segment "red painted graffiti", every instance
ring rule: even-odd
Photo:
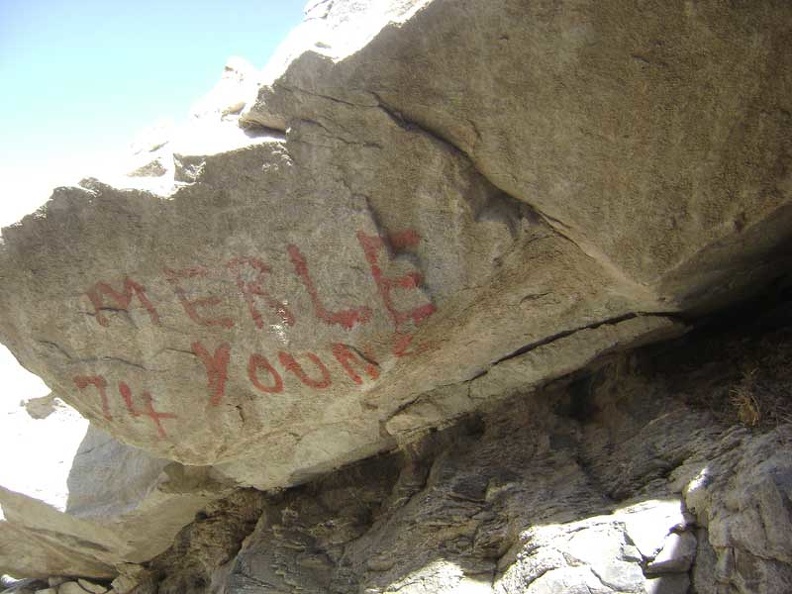
[[[328,387],[332,384],[332,379],[329,371],[325,365],[318,356],[310,352],[304,353],[319,371],[321,375],[321,379],[313,379],[305,372],[301,364],[290,354],[281,350],[278,354],[279,360],[284,369],[291,372],[304,384],[309,387],[316,389],[323,389]]]
[[[161,419],[173,419],[177,418],[175,414],[158,411],[154,409],[152,396],[149,392],[145,391],[141,393],[141,399],[145,405],[142,412],[137,410],[134,406],[131,390],[127,384],[123,382],[119,382],[119,390],[127,408],[131,416],[138,417],[142,415],[151,419],[156,428],[160,438],[166,438],[167,434],[161,422]]]
[[[113,311],[120,310],[128,312],[132,303],[132,299],[136,297],[147,311],[153,323],[157,325],[161,323],[158,313],[147,296],[145,287],[126,276],[123,281],[123,288],[119,291],[115,290],[110,284],[103,282],[95,283],[86,293],[94,309],[96,321],[103,327],[109,326],[109,321],[104,314],[105,311]],[[106,304],[103,295],[112,301],[112,305]]]
[[[354,348],[342,343],[334,343],[331,348],[334,356],[347,374],[351,378],[354,383],[359,385],[363,383],[363,378],[354,370],[353,363],[362,367],[372,380],[378,379],[380,374],[378,365],[369,357],[365,357]]]
[[[224,303],[218,295],[196,296],[196,287],[206,284],[195,282],[210,280],[235,283],[256,327],[263,330],[266,326],[265,311],[272,311],[279,322],[288,326],[295,326],[296,319],[286,300],[281,300],[273,296],[266,286],[273,271],[267,263],[256,257],[237,257],[230,260],[221,268],[211,269],[201,265],[178,269],[166,267],[161,271],[187,316],[195,323],[206,327],[233,328],[237,323],[226,311],[215,309],[224,305],[233,309],[234,303]],[[400,251],[415,249],[422,239],[415,230],[406,230],[384,237],[359,231],[357,238],[386,314],[398,334],[403,334],[410,323],[418,325],[435,312],[435,307],[431,302],[404,310],[399,308],[397,293],[419,289],[424,278],[417,270],[397,276],[389,276],[384,272],[389,250]],[[364,304],[334,311],[328,308],[312,275],[308,259],[297,245],[289,244],[286,248],[294,273],[301,282],[309,297],[315,318],[328,325],[335,325],[347,330],[371,322],[374,309]],[[148,296],[144,286],[127,276],[120,290],[105,282],[98,282],[86,291],[98,323],[105,327],[109,325],[108,311],[129,311],[135,298],[147,312],[153,324],[161,326],[160,315]]]
[[[108,398],[106,391],[107,383],[104,377],[100,376],[75,376],[73,380],[77,387],[82,391],[90,385],[92,385],[96,387],[100,395],[103,415],[107,420],[113,420],[113,417],[110,411]]]
[[[153,406],[153,398],[149,392],[143,392],[142,397],[144,404],[144,414],[153,420],[158,430],[158,435],[162,438],[166,438],[167,434],[160,422],[160,419],[174,419],[178,417],[175,414],[171,413],[156,411]]]
[[[404,326],[410,321],[418,325],[437,310],[431,302],[405,312],[396,308],[393,298],[393,292],[397,289],[418,289],[422,281],[422,276],[417,272],[413,272],[397,277],[389,277],[384,274],[380,264],[380,252],[386,248],[386,243],[382,237],[369,235],[359,230],[358,238],[370,267],[372,276],[376,284],[383,303],[395,326],[397,333],[401,333]],[[420,236],[412,230],[392,236],[391,245],[397,249],[403,249],[415,246],[420,240]]]
[[[208,387],[210,394],[210,404],[217,407],[222,401],[225,394],[225,385],[228,378],[228,367],[230,356],[230,345],[227,343],[221,343],[215,350],[214,354],[210,354],[200,341],[196,341],[191,344],[193,352],[200,360],[204,366],[207,376]]]
[[[271,266],[257,257],[241,256],[211,268],[200,265],[178,269],[163,267],[162,274],[178,304],[191,321],[201,326],[222,330],[234,329],[248,314],[256,329],[272,328],[282,334],[286,326],[295,327],[297,320],[289,300],[278,294],[278,286]],[[203,367],[209,406],[216,407],[224,403],[230,373],[245,373],[252,389],[262,394],[282,394],[289,382],[297,382],[311,390],[324,390],[340,378],[357,386],[380,379],[381,370],[372,349],[356,347],[345,342],[331,342],[321,356],[309,351],[297,353],[282,351],[266,356],[257,352],[248,356],[245,369],[232,370],[231,343],[224,339],[209,347],[200,338],[191,342],[191,350]],[[373,281],[380,304],[378,310],[394,331],[389,349],[392,356],[401,357],[418,355],[429,347],[425,344],[415,344],[414,329],[435,312],[435,306],[420,293],[423,277],[417,270],[397,274],[388,272],[390,254],[417,249],[422,237],[413,230],[406,230],[384,237],[359,231],[356,236],[361,249],[356,266],[363,266]],[[375,309],[372,304],[346,304],[339,309],[330,309],[327,295],[321,292],[308,258],[296,244],[288,244],[285,249],[291,266],[287,272],[296,276],[310,301],[313,317],[324,324],[351,331],[372,321]],[[107,312],[146,312],[154,325],[161,326],[160,314],[142,284],[125,275],[120,283],[98,282],[85,291],[98,324],[107,328],[112,321]],[[167,435],[162,421],[177,418],[174,414],[155,410],[152,394],[145,391],[136,396],[128,384],[119,381],[118,388],[123,410],[132,417],[150,419],[161,438]],[[80,391],[93,387],[99,395],[102,414],[108,420],[113,420],[105,377],[82,375],[73,378]],[[226,291],[206,289],[211,282],[223,287],[235,285],[237,290],[229,297]],[[376,335],[381,347],[386,339],[381,332]],[[244,311],[239,320],[228,312]],[[174,301],[169,310],[159,303],[161,311],[173,311]]]
[[[254,352],[249,358],[247,370],[249,379],[255,388],[265,393],[281,393],[284,387],[282,378],[275,368],[272,366],[267,358]],[[258,369],[264,369],[271,377],[273,384],[270,386],[264,385],[260,380],[258,374]]]
[[[209,272],[203,265],[179,270],[167,268],[163,271],[167,280],[172,286],[179,301],[190,319],[203,326],[219,326],[223,328],[232,328],[235,324],[231,317],[205,318],[199,313],[198,308],[214,307],[221,303],[220,298],[215,296],[204,297],[193,299],[188,298],[188,293],[179,281],[197,278],[203,278],[208,276]]]
[[[138,410],[135,406],[133,395],[129,386],[124,382],[119,382],[118,388],[125,407],[129,414],[135,418],[142,416],[151,419],[156,428],[158,437],[167,438],[167,433],[160,420],[165,419],[177,419],[176,414],[158,411],[154,407],[153,397],[146,391],[142,392],[140,399],[143,403],[143,411]],[[114,420],[109,408],[109,400],[106,392],[107,382],[103,376],[74,376],[73,381],[81,391],[91,385],[96,387],[100,395],[104,417],[108,420]]]
[[[297,275],[302,281],[311,298],[315,314],[320,320],[330,325],[339,325],[346,329],[351,329],[357,324],[368,322],[371,318],[372,312],[369,307],[364,306],[333,312],[325,308],[314,283],[310,276],[307,261],[296,245],[288,245],[287,250]]]
[[[258,328],[262,329],[265,324],[261,313],[256,307],[256,298],[262,299],[279,316],[283,323],[293,327],[295,321],[294,316],[286,304],[273,298],[262,285],[265,274],[271,273],[271,268],[260,260],[256,258],[236,258],[228,262],[227,267],[235,274],[236,283],[246,302],[252,318]],[[243,275],[244,266],[255,271],[257,277],[252,281],[246,281]]]
[[[119,391],[121,395],[124,402],[126,408],[130,415],[134,417],[138,417],[139,415],[138,411],[135,409],[131,390],[127,384],[123,382],[119,382]]]

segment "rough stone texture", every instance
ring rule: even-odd
[[[153,458],[141,450],[124,445],[97,429],[89,428],[78,448],[69,452],[61,431],[48,434],[52,444],[61,443],[64,449],[49,449],[42,461],[57,462],[64,453],[68,455],[67,475],[48,474],[50,464],[39,465],[39,476],[49,481],[45,488],[50,497],[41,497],[41,489],[29,488],[9,482],[17,491],[0,486],[0,497],[4,518],[0,523],[0,573],[25,576],[76,575],[107,578],[117,575],[116,565],[125,562],[142,562],[160,553],[170,546],[174,537],[206,503],[222,494],[222,488],[201,469],[186,469],[176,463]],[[65,417],[67,425],[75,422],[75,412],[61,406],[48,420],[50,429],[59,417]],[[85,424],[77,422],[78,428],[85,433]]]
[[[168,200],[87,181],[83,189],[60,190],[42,212],[5,231],[0,266],[5,280],[0,291],[1,334],[21,360],[94,422],[131,444],[186,464],[217,464],[232,480],[262,488],[286,485],[390,447],[429,425],[442,426],[489,399],[506,396],[529,372],[538,384],[578,368],[600,353],[676,331],[665,312],[709,306],[775,274],[789,237],[790,72],[788,3],[763,2],[741,10],[722,5],[653,4],[633,14],[618,3],[560,5],[436,0],[430,3],[384,3],[374,21],[408,18],[401,26],[387,25],[358,51],[307,52],[295,59],[242,116],[249,134],[228,130],[229,144],[173,152],[175,180],[184,186]],[[356,2],[312,7],[333,32],[354,25]],[[226,90],[204,112],[231,115]],[[245,68],[233,67],[228,82],[233,96]],[[255,138],[257,125],[285,130]]]
[[[94,422],[133,445],[188,464],[232,463],[242,457],[255,461],[255,474],[229,465],[225,472],[244,482],[266,488],[296,482],[308,471],[348,461],[392,445],[381,426],[435,386],[459,384],[459,401],[438,422],[466,412],[503,385],[498,372],[468,397],[466,382],[501,362],[529,361],[538,380],[559,376],[586,361],[586,356],[554,360],[555,338],[586,342],[582,351],[596,353],[674,331],[674,324],[662,317],[635,317],[625,290],[592,261],[494,189],[454,153],[423,134],[400,129],[383,113],[369,129],[387,154],[379,156],[356,189],[320,173],[339,157],[348,166],[362,161],[340,147],[271,143],[217,156],[200,165],[202,180],[166,201],[145,194],[115,191],[94,182],[92,189],[59,191],[41,215],[7,230],[2,258],[9,270],[0,297],[3,331],[20,359]],[[385,164],[390,172],[421,171],[412,183],[385,179]],[[420,198],[426,192],[443,197],[440,204]],[[399,209],[371,206],[376,197]],[[463,335],[477,337],[472,351]]]
[[[78,579],[77,582],[78,584],[83,590],[93,594],[105,594],[109,589],[99,584],[97,584],[84,579]]]
[[[69,581],[64,583],[58,587],[58,594],[86,594],[87,591],[80,586],[77,582],[73,581]]]
[[[758,370],[764,386],[788,389],[792,365],[792,337],[788,331],[769,340],[693,339],[670,346],[664,353],[648,349],[628,359],[619,359],[593,375],[555,384],[550,388],[513,397],[442,432],[431,433],[397,453],[373,458],[296,488],[256,498],[250,495],[198,522],[183,533],[176,548],[153,562],[160,594],[213,592],[392,593],[482,592],[491,594],[576,592],[685,594],[693,582],[698,593],[772,593],[789,591],[792,565],[784,559],[792,543],[792,534],[781,522],[777,533],[759,534],[754,530],[713,532],[716,518],[742,517],[734,502],[752,500],[754,513],[767,514],[778,501],[790,501],[782,483],[775,498],[754,499],[756,458],[766,457],[765,475],[779,476],[791,454],[790,424],[754,433],[716,420],[701,397],[717,383],[727,392],[739,382],[740,366],[771,350],[774,358],[765,362],[768,370],[785,361],[782,384]],[[211,538],[213,523],[252,530],[236,555],[230,540]],[[701,469],[708,468],[713,478],[702,487]],[[685,403],[688,392],[700,395],[698,404]],[[684,367],[694,354],[707,360]],[[622,476],[618,485],[612,481],[612,472]],[[255,530],[248,519],[259,515]]]
[[[701,293],[734,288],[742,279],[732,277],[727,287],[717,287],[713,281],[727,278],[753,256],[754,232],[765,231],[767,240],[780,239],[789,216],[789,116],[792,97],[792,58],[783,50],[791,35],[788,3],[763,1],[737,9],[725,2],[689,3],[652,3],[626,10],[620,2],[572,3],[567,4],[436,0],[403,26],[386,28],[365,50],[337,63],[308,54],[299,58],[271,88],[265,87],[251,115],[275,113],[293,127],[307,117],[338,122],[341,109],[350,102],[369,112],[384,109],[407,124],[427,130],[461,150],[494,185],[531,206],[590,255],[614,266],[632,281],[652,285],[667,300],[702,299]]]
[[[293,30],[275,52],[261,74],[262,87],[268,87],[281,76],[286,68],[292,61],[308,51],[337,60],[347,57],[362,49],[387,25],[400,25],[411,18],[432,0],[390,0],[370,2],[365,0],[309,0],[305,7],[305,18],[302,24]],[[283,119],[267,122],[258,121],[250,114],[252,124],[278,129],[283,126]],[[250,105],[245,111],[250,113]]]
[[[782,592],[792,589],[792,516],[789,511],[792,500],[792,470],[788,449],[792,441],[792,427],[786,426],[777,431],[751,440],[744,435],[734,436],[728,447],[739,449],[724,453],[704,467],[687,489],[686,499],[691,510],[695,512],[699,522],[708,529],[709,541],[717,557],[715,572],[717,582],[729,586],[738,592]]]
[[[646,594],[689,594],[691,583],[690,577],[686,574],[680,573],[675,574],[670,574],[654,578],[648,578],[645,583]]]
[[[788,274],[792,254],[792,4],[778,0],[643,3],[456,0],[363,2],[314,1],[301,31],[264,74],[231,62],[219,86],[195,109],[195,124],[175,135],[153,133],[120,184],[85,179],[80,188],[59,188],[45,207],[4,231],[0,251],[0,338],[25,365],[94,424],[127,445],[93,436],[78,462],[62,512],[7,489],[1,490],[0,565],[27,575],[113,576],[115,593],[233,591],[368,592],[678,592],[692,585],[703,592],[774,592],[790,590],[790,441],[785,388],[774,391],[772,406],[760,400],[749,362],[725,399],[740,421],[765,433],[736,429],[671,388],[690,379],[666,370],[650,380],[615,354],[683,333],[694,319]],[[208,507],[163,556],[147,564],[195,514],[231,484],[272,490],[303,484],[339,467],[399,447],[400,453],[371,460],[299,488],[262,497],[250,491]],[[598,375],[588,374],[606,360],[620,361]]]
[[[663,547],[650,563],[647,564],[646,572],[653,574],[681,572],[687,572],[691,567],[696,555],[697,545],[697,541],[694,535],[689,532],[680,533],[670,533],[664,540]]]

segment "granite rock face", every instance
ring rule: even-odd
[[[251,124],[272,117],[298,129],[305,118],[347,129],[346,107],[357,106],[362,113],[386,112],[403,124],[421,130],[460,150],[493,185],[532,208],[558,232],[608,268],[670,303],[691,307],[752,280],[742,265],[781,238],[789,220],[789,138],[792,59],[783,48],[790,35],[788,4],[764,1],[736,11],[728,2],[653,3],[627,9],[619,2],[586,3],[453,1],[433,1],[405,25],[386,27],[365,49],[338,62],[309,53],[294,61],[281,78],[263,90],[247,116]],[[715,283],[726,278],[732,286],[719,288]],[[751,238],[762,236],[769,243],[754,243]]]
[[[789,423],[753,430],[731,425],[728,393],[740,380],[741,369],[766,349],[774,349],[777,359],[758,371],[766,386],[756,393],[762,401],[771,387],[788,390],[792,372],[792,336],[788,331],[771,339],[746,343],[744,338],[694,340],[618,358],[592,374],[558,382],[543,390],[517,395],[444,431],[429,434],[396,454],[373,458],[296,488],[270,495],[241,492],[233,507],[212,510],[180,535],[174,548],[148,565],[159,594],[216,592],[425,593],[473,592],[482,594],[583,592],[653,594],[786,592],[792,584],[792,532],[789,528],[791,429]],[[237,552],[218,526],[237,531],[245,520],[249,531]],[[769,378],[769,370],[786,360],[782,381]],[[719,411],[702,405],[704,395],[720,405]],[[699,351],[708,353],[703,360],[687,365]]]
[[[636,15],[613,4],[551,6],[434,1],[422,7],[409,3],[379,16],[413,15],[400,25],[387,25],[355,53],[302,53],[240,116],[249,137],[244,147],[215,154],[174,154],[178,192],[166,198],[87,181],[80,189],[60,189],[42,211],[5,231],[0,263],[0,334],[19,359],[99,427],[154,455],[193,465],[215,465],[235,482],[265,488],[283,486],[387,448],[430,426],[441,426],[522,384],[560,377],[606,352],[678,333],[682,329],[668,315],[710,306],[768,278],[789,254],[789,53],[779,50],[789,36],[789,5],[768,2],[743,10],[673,3]],[[336,29],[348,26],[355,12],[330,10]]]
[[[223,494],[223,488],[210,478],[205,469],[186,468],[177,463],[152,457],[143,451],[123,444],[98,429],[88,427],[86,421],[67,406],[55,404],[55,410],[44,419],[36,421],[39,445],[24,451],[31,439],[17,439],[15,456],[28,462],[29,467],[14,469],[13,476],[6,465],[0,493],[0,574],[44,578],[55,575],[75,575],[96,578],[113,578],[122,563],[141,563],[169,548],[175,535],[210,501]],[[12,479],[27,476],[27,482]],[[41,442],[51,444],[46,448],[41,447]]]
[[[576,389],[536,392],[549,382],[591,369],[619,353],[685,333],[699,317],[756,292],[789,272],[792,253],[792,5],[782,1],[650,3],[631,8],[613,0],[598,3],[459,0],[360,2],[311,2],[306,21],[262,74],[240,61],[230,62],[220,84],[194,109],[195,122],[171,138],[166,130],[145,142],[123,180],[85,179],[78,188],[58,188],[46,206],[4,231],[0,248],[0,337],[21,363],[113,440],[93,450],[122,465],[100,467],[103,484],[129,487],[131,500],[77,475],[67,511],[26,511],[14,492],[3,496],[5,515],[34,535],[56,526],[58,547],[72,537],[101,549],[83,565],[19,569],[23,573],[117,577],[117,593],[159,580],[148,564],[195,513],[232,486],[282,490],[383,452],[416,447],[415,474],[393,456],[359,503],[342,505],[340,521],[313,507],[292,527],[289,498],[211,509],[223,522],[242,508],[222,546],[206,545],[198,573],[160,591],[198,591],[217,579],[286,586],[293,572],[306,591],[357,586],[376,592],[408,588],[414,568],[425,592],[458,591],[683,591],[695,576],[693,555],[717,560],[720,582],[741,591],[786,582],[788,542],[781,531],[752,546],[755,527],[787,509],[783,458],[765,467],[755,462],[786,447],[782,428],[764,441],[739,438],[732,455],[706,416],[652,408],[646,434],[629,414],[584,426]],[[649,536],[631,534],[643,496],[661,493],[696,514],[661,518]],[[414,502],[382,507],[406,533],[379,549],[372,505],[399,492],[402,474]],[[423,559],[420,568],[387,564],[420,549],[420,534],[448,525],[448,557]],[[425,444],[427,431],[466,432],[471,418],[487,413],[482,436],[466,458],[447,443]],[[681,472],[672,488],[663,482],[680,463],[693,472],[696,458],[735,469],[735,485]],[[498,404],[534,392],[543,397],[512,417]],[[571,480],[570,502],[548,510],[541,489],[554,493]],[[425,523],[435,490],[444,491],[437,524]],[[258,509],[258,526],[238,557],[234,549]],[[681,427],[697,436],[692,446],[665,442]],[[327,532],[303,537],[302,523],[334,522]],[[602,558],[583,551],[601,540]],[[761,415],[747,398],[742,413]],[[659,452],[675,450],[674,465]]]

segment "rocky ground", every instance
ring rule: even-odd
[[[619,355],[539,390],[522,393],[440,431],[433,431],[393,453],[371,458],[303,485],[278,492],[239,491],[201,511],[167,552],[146,564],[126,568],[127,573],[113,582],[112,592],[176,594],[285,592],[294,593],[553,593],[568,592],[685,594],[785,592],[792,586],[792,331],[789,305],[783,303],[760,315],[737,309],[713,319],[684,338]],[[27,587],[21,591],[72,594],[74,584]]]

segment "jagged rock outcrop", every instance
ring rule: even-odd
[[[446,456],[467,490],[461,500],[438,473],[446,462],[415,455],[434,469],[411,496],[423,502],[379,508],[394,523],[358,522],[399,486],[399,454],[389,460],[392,473],[372,476],[370,501],[324,533],[316,555],[293,555],[303,536],[278,550],[278,540],[292,525],[275,521],[299,490],[263,504],[264,516],[223,583],[248,577],[261,587],[288,589],[296,572],[304,589],[370,587],[372,592],[413,587],[397,581],[423,567],[423,591],[453,591],[464,577],[502,592],[584,588],[606,592],[687,587],[688,563],[692,542],[710,542],[721,581],[748,592],[754,578],[768,588],[787,579],[787,541],[768,534],[768,548],[755,548],[735,535],[761,519],[719,482],[682,473],[671,487],[632,446],[667,448],[680,428],[698,435],[665,470],[697,458],[739,470],[737,480],[763,485],[755,495],[781,511],[784,489],[762,478],[784,466],[780,459],[764,471],[752,463],[772,447],[746,439],[725,454],[722,432],[706,415],[649,408],[655,423],[645,434],[631,415],[616,415],[626,443],[601,434],[579,436],[582,412],[558,412],[575,393],[545,390],[537,401],[510,400],[624,351],[685,333],[700,316],[745,297],[789,273],[792,249],[792,5],[768,0],[737,7],[724,1],[655,3],[637,9],[618,2],[574,3],[471,0],[311,2],[304,26],[259,77],[241,62],[229,63],[222,83],[198,107],[191,127],[143,144],[126,180],[85,180],[79,188],[59,188],[45,207],[4,231],[0,254],[0,338],[21,362],[114,441],[106,443],[109,458],[135,460],[136,473],[108,471],[107,482],[132,481],[133,502],[91,489],[71,510],[24,512],[9,492],[5,525],[25,526],[25,539],[55,525],[51,541],[101,547],[87,558],[102,567],[18,566],[28,575],[120,576],[133,584],[158,579],[154,566],[137,567],[158,554],[195,512],[235,486],[270,490],[299,485],[352,462],[415,443],[435,429],[464,433],[465,419],[493,409],[478,444]],[[659,536],[643,549],[628,529],[644,508],[617,509],[614,503],[665,493],[697,514],[658,523]],[[435,511],[449,527],[450,558],[422,559],[421,535]],[[540,476],[575,485],[568,497],[585,506],[545,509]],[[242,527],[203,557],[203,569],[229,563]],[[161,583],[160,591],[201,591],[214,579],[207,571],[198,581]],[[456,564],[459,581],[433,569],[432,559]],[[405,535],[379,547],[376,534],[403,526]],[[634,457],[643,473],[614,472],[619,455],[628,470]],[[597,539],[604,543],[600,556],[580,552]],[[430,494],[437,484],[446,494],[434,509]],[[412,553],[416,568],[388,563]],[[320,522],[326,509],[311,509],[305,522]],[[540,525],[555,513],[565,517],[556,528]],[[488,522],[503,523],[499,537],[488,533]],[[513,414],[499,408],[503,401],[520,402]],[[507,479],[486,470],[505,466]],[[341,544],[350,566],[338,565]],[[254,505],[237,524],[247,527]]]
[[[374,458],[283,493],[268,496],[242,491],[232,507],[214,509],[183,532],[173,549],[149,565],[149,576],[160,594],[212,592],[415,593],[475,592],[484,594],[585,592],[612,593],[771,593],[788,591],[792,585],[792,464],[792,424],[773,425],[771,411],[779,406],[789,414],[792,371],[792,336],[789,329],[757,339],[727,331],[615,359],[592,374],[573,377],[536,392],[518,395],[449,429],[428,435],[397,454]],[[754,398],[763,411],[762,422],[753,429],[732,425],[740,410],[733,396],[740,392],[747,369],[754,371]],[[240,550],[226,541],[226,534],[246,525],[251,534],[236,539]]]
[[[26,432],[16,433],[13,426],[4,427],[4,460],[0,495],[0,573],[44,578],[54,575],[71,575],[109,579],[115,577],[120,564],[144,562],[167,549],[175,536],[206,504],[224,493],[223,487],[209,477],[206,469],[187,469],[168,460],[153,458],[141,450],[123,444],[95,428],[89,428],[86,420],[70,407],[50,398],[48,403],[27,403],[27,411],[18,413],[14,422]],[[38,419],[21,418],[32,412]]]
[[[631,15],[608,3],[546,15],[538,7],[437,0],[400,27],[387,26],[361,50],[337,62],[311,51],[298,57],[243,116],[245,124],[289,128],[285,136],[262,136],[243,149],[211,156],[180,155],[177,176],[192,183],[167,199],[90,182],[80,189],[60,189],[44,209],[3,235],[2,336],[23,363],[97,424],[130,444],[190,465],[218,465],[235,481],[264,488],[293,484],[316,472],[386,449],[411,432],[444,423],[525,382],[526,372],[538,383],[570,372],[605,351],[680,331],[667,314],[705,306],[716,298],[731,297],[775,271],[788,240],[789,54],[778,49],[789,34],[788,5],[765,3],[752,10],[719,12],[673,4],[633,17],[641,36],[618,34]],[[728,96],[702,92],[718,76],[719,89],[753,89]],[[489,75],[469,76],[461,63],[481,64]],[[730,128],[743,136],[709,133]],[[749,123],[761,116],[761,134]],[[463,26],[475,14],[476,28]]]

